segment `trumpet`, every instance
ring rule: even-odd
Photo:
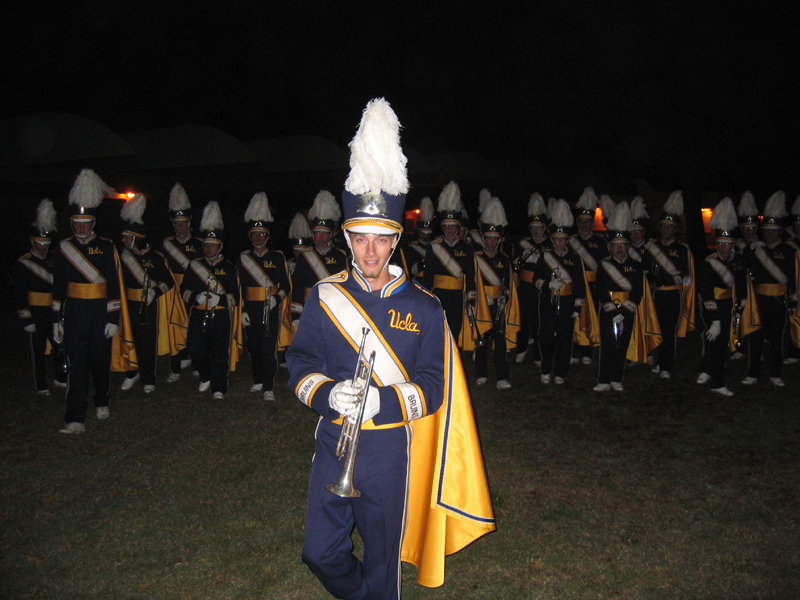
[[[481,336],[477,326],[476,319],[473,306],[466,300],[466,296],[465,294],[464,305],[467,314],[472,335],[473,342],[476,347],[482,347],[485,345],[485,341],[482,336]]]
[[[624,322],[620,321],[612,321],[612,326],[615,340],[615,344],[616,348],[620,348],[620,339],[622,335],[624,327]],[[609,296],[613,304],[618,308],[621,304],[619,300],[613,297],[613,292],[609,291]]]
[[[265,287],[265,296],[263,312],[262,317],[262,324],[264,331],[265,337],[270,337],[270,309],[271,287],[268,283]]]
[[[150,278],[146,268],[144,270],[144,276],[142,286],[142,296],[139,307],[139,315],[140,325],[147,325],[147,301],[150,285]]]
[[[340,459],[347,451],[347,456],[344,467],[336,483],[326,485],[326,490],[341,497],[350,498],[360,497],[361,493],[353,487],[353,475],[355,459],[363,421],[364,411],[367,395],[369,391],[376,353],[372,351],[368,362],[364,361],[365,345],[370,329],[365,326],[362,330],[363,335],[352,381],[353,387],[359,387],[360,391],[358,395],[359,401],[358,413],[355,421],[351,421],[348,417],[344,417],[341,431],[336,450],[336,457]]]
[[[505,333],[505,326],[506,322],[505,315],[505,310],[509,292],[507,288],[504,285],[502,288],[496,304],[496,311],[494,321],[494,326],[498,333]]]
[[[210,275],[207,281],[207,293],[205,305],[205,309],[202,322],[202,331],[203,333],[207,332],[209,321],[213,320],[215,315],[215,311],[213,308],[209,308],[209,297],[212,292],[212,278]]]
[[[523,266],[527,261],[529,257],[533,255],[537,248],[535,246],[528,249],[514,262],[513,269],[515,273],[519,273]]]
[[[554,290],[551,287],[551,305],[556,306],[556,314],[560,314],[561,310],[561,288]],[[561,276],[560,266],[553,272],[551,276],[551,282],[558,281],[562,281]]]

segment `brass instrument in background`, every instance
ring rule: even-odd
[[[506,305],[507,303],[509,290],[504,286],[503,286],[496,302],[496,311],[494,321],[494,326],[497,332],[503,334],[505,333],[506,318],[505,311]]]
[[[560,316],[561,310],[561,287],[556,290],[550,287],[551,295],[551,305],[556,306],[556,314]],[[560,265],[553,272],[551,276],[551,282],[557,281],[561,281],[563,286],[563,281],[561,277],[561,270]]]
[[[150,278],[146,268],[144,268],[144,276],[142,286],[142,296],[139,307],[139,317],[140,325],[147,325],[147,301],[150,285]]]
[[[616,348],[619,348],[620,344],[620,339],[622,335],[624,328],[624,322],[620,321],[612,321],[612,325],[615,341]],[[613,297],[613,292],[609,291],[608,293],[610,297],[611,301],[616,307],[618,309],[620,306],[621,302]]]
[[[203,333],[207,332],[209,321],[213,321],[215,314],[215,309],[209,307],[209,297],[212,292],[212,278],[210,275],[207,281],[207,290],[204,315],[202,322],[202,331]]]
[[[733,344],[738,351],[741,348],[742,344],[741,334],[742,318],[743,307],[739,301],[734,304],[732,317],[733,325],[732,338],[733,336]]]
[[[464,306],[468,318],[472,336],[473,343],[478,347],[483,347],[486,343],[479,331],[476,320],[474,308],[466,299],[466,293],[464,296]]]
[[[62,381],[66,381],[69,370],[69,363],[67,354],[65,348],[64,337],[61,342],[56,344],[57,346],[57,363],[56,368],[61,378],[56,377],[57,380]],[[62,304],[62,306],[59,317],[59,324],[61,331],[65,333],[65,328],[64,309]]]
[[[326,490],[341,497],[350,498],[360,497],[361,493],[353,487],[353,475],[355,459],[361,431],[367,395],[370,388],[373,369],[376,355],[374,350],[370,355],[369,361],[365,363],[364,356],[366,340],[371,329],[365,327],[361,329],[363,334],[351,387],[360,388],[358,413],[354,422],[344,415],[342,427],[336,450],[336,456],[340,459],[347,451],[347,456],[344,467],[336,483],[326,485]]]
[[[262,317],[262,324],[264,331],[265,337],[270,337],[271,322],[270,321],[270,309],[271,287],[268,283],[265,287],[265,296],[263,312]]]
[[[514,262],[513,268],[515,273],[519,273],[522,267],[529,257],[536,251],[536,247],[531,247],[522,254],[517,261]]]

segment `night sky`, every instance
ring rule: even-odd
[[[695,7],[682,12],[680,3],[586,2],[520,2],[511,8],[425,2],[130,2],[77,0],[64,13],[53,13],[52,3],[30,2],[6,10],[2,77],[5,87],[0,119],[43,112],[67,112],[93,119],[119,133],[189,124],[212,125],[244,140],[304,133],[320,135],[344,146],[351,138],[367,100],[380,95],[389,99],[404,127],[403,142],[424,153],[454,150],[472,150],[494,160],[524,159],[613,171],[631,179],[646,178],[662,188],[717,189],[738,196],[745,189],[786,189],[790,202],[798,192],[795,151],[800,135],[793,84],[798,72],[797,20],[790,18],[791,3],[739,3],[736,12]]]

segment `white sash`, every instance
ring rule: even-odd
[[[502,287],[502,280],[487,261],[481,255],[476,255],[477,262],[481,273],[488,285],[495,287]]]
[[[325,267],[316,252],[313,249],[304,251],[302,255],[307,261],[317,276],[318,280],[324,279],[331,275]]]
[[[53,277],[52,273],[42,266],[26,258],[19,261],[24,265],[34,274],[46,282],[52,285],[53,283]]]
[[[163,244],[164,248],[167,252],[176,262],[180,264],[183,270],[186,271],[187,267],[189,266],[190,260],[175,244],[172,240],[166,239]]]
[[[223,286],[205,266],[197,258],[190,263],[191,269],[196,273],[201,280],[207,283],[212,293],[220,295],[227,294]]]
[[[140,285],[144,288],[145,271],[131,251],[126,247],[123,251],[121,258],[122,262],[123,262]]]
[[[423,257],[425,256],[426,252],[426,247],[421,244],[417,242],[413,242],[408,246],[413,249]]]
[[[559,279],[566,284],[572,284],[572,279],[570,273],[561,265],[553,254],[547,250],[542,253],[542,258],[551,270],[558,275]]]
[[[434,242],[431,246],[434,253],[443,265],[451,274],[454,278],[460,278],[464,276],[464,272],[459,264],[444,247],[442,243],[438,242]]]
[[[646,247],[651,254],[662,269],[673,277],[680,277],[680,271],[662,250],[653,240],[647,243]]]
[[[241,260],[243,266],[259,285],[264,288],[273,287],[273,283],[270,279],[258,265],[254,260],[250,254],[240,254]]]
[[[72,243],[67,240],[60,241],[60,248],[69,261],[92,283],[105,283],[106,280],[96,267],[90,263],[76,247]]]
[[[729,288],[733,288],[735,283],[735,279],[731,270],[719,258],[712,256],[707,259],[712,268]]]
[[[776,263],[772,259],[767,253],[764,246],[758,246],[755,252],[755,256],[759,261],[778,283],[783,284],[788,284],[788,277]]]
[[[633,287],[632,283],[625,277],[619,269],[608,260],[604,259],[601,262],[603,267],[608,274],[623,291],[631,291]]]
[[[594,258],[589,252],[587,248],[580,243],[577,238],[573,236],[569,241],[570,247],[580,256],[588,270],[595,271],[597,270],[598,264]]]
[[[629,245],[628,255],[634,260],[638,262],[642,262],[642,256],[638,250],[638,249],[633,246],[634,245]]]

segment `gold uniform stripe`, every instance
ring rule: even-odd
[[[107,295],[106,286],[106,282],[83,284],[85,283],[68,282],[67,291],[67,297],[81,299],[105,299]]]

